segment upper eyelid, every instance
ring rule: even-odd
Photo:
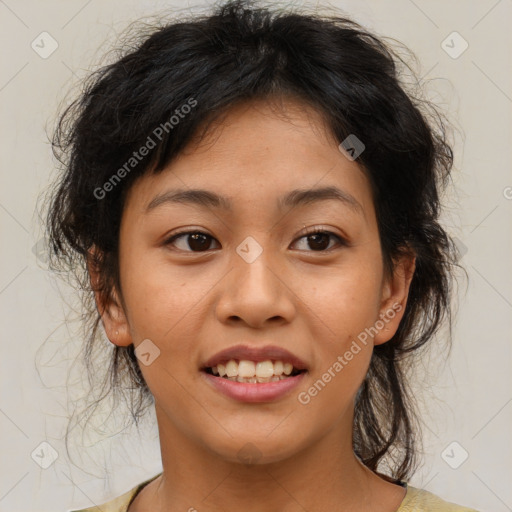
[[[298,237],[304,236],[318,232],[326,232],[341,238],[348,238],[343,234],[338,234],[331,230],[335,229],[325,225],[319,224],[315,224],[307,228],[302,228],[307,230],[298,235]],[[180,235],[198,233],[204,234],[213,238],[216,238],[204,230],[204,228],[185,227],[182,231],[180,230],[167,237],[169,239],[176,237]]]
[[[346,237],[321,226],[313,226],[309,228],[308,227],[307,231],[299,235],[295,238],[293,242],[295,242],[305,237],[318,233],[325,233],[332,237],[338,238],[342,245],[347,245],[348,242]],[[193,234],[197,233],[206,235],[220,243],[214,236],[200,229],[186,229],[186,230],[177,232],[166,238],[163,244],[169,244],[179,238],[186,235]],[[199,251],[183,251],[186,252],[201,252]],[[320,252],[327,252],[325,251],[317,251]]]

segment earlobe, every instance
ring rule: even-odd
[[[89,274],[91,286],[94,293],[96,306],[101,319],[106,334],[109,340],[114,344],[120,346],[129,346],[132,342],[128,322],[123,306],[116,289],[107,290],[103,287],[98,262],[98,253],[96,248],[89,249],[89,255],[87,259],[87,266]]]
[[[113,344],[120,346],[129,346],[132,342],[128,323],[126,315],[122,305],[115,290],[112,290],[111,295],[106,301],[102,300],[105,305],[101,316],[106,335]],[[98,292],[94,293],[97,297]]]
[[[381,306],[379,314],[379,319],[375,325],[382,328],[377,329],[377,333],[374,337],[374,345],[378,345],[389,341],[395,334],[404,315],[409,293],[410,285],[414,274],[416,258],[413,251],[401,254],[394,262],[394,267],[391,276],[386,277],[383,285]]]

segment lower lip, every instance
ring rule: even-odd
[[[242,383],[213,375],[201,370],[201,373],[214,388],[230,398],[245,402],[268,402],[276,400],[282,397],[298,386],[307,372],[303,372],[295,376],[278,381],[263,383]]]

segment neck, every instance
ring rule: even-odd
[[[398,508],[405,494],[404,489],[381,478],[364,466],[353,453],[351,433],[352,421],[341,423],[314,443],[288,457],[258,464],[257,448],[253,464],[245,464],[237,459],[229,461],[189,438],[180,431],[157,405],[156,410],[160,434],[163,474],[145,488],[130,507],[130,512],[148,509],[158,512],[184,511],[221,512],[227,509],[254,512],[265,510],[269,512],[316,510],[341,510],[394,512]]]

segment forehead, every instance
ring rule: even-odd
[[[263,158],[264,162],[273,161],[282,165],[285,161],[293,162],[299,159],[322,161],[326,164],[332,161],[332,151],[337,145],[321,114],[309,105],[298,100],[279,98],[280,99],[257,100],[248,101],[231,107],[210,125],[206,133],[199,138],[199,133],[181,153],[180,158],[192,158],[198,162],[209,160],[222,161],[224,165],[229,162],[232,166],[241,165],[251,168],[259,167],[255,156]],[[335,155],[339,157],[338,150]]]
[[[166,194],[173,195],[178,189],[182,192],[188,189],[208,189],[218,196],[226,197],[227,201],[220,205],[226,210],[261,204],[271,201],[281,208],[286,205],[285,194],[292,191],[322,188],[337,189],[363,206],[364,211],[372,207],[370,186],[365,174],[356,162],[348,160],[338,148],[338,143],[327,128],[322,116],[311,107],[297,101],[285,100],[278,104],[265,101],[253,101],[232,107],[210,126],[202,140],[197,137],[159,174],[147,174],[137,180],[129,192],[126,205],[135,205],[139,211],[146,211]]]

